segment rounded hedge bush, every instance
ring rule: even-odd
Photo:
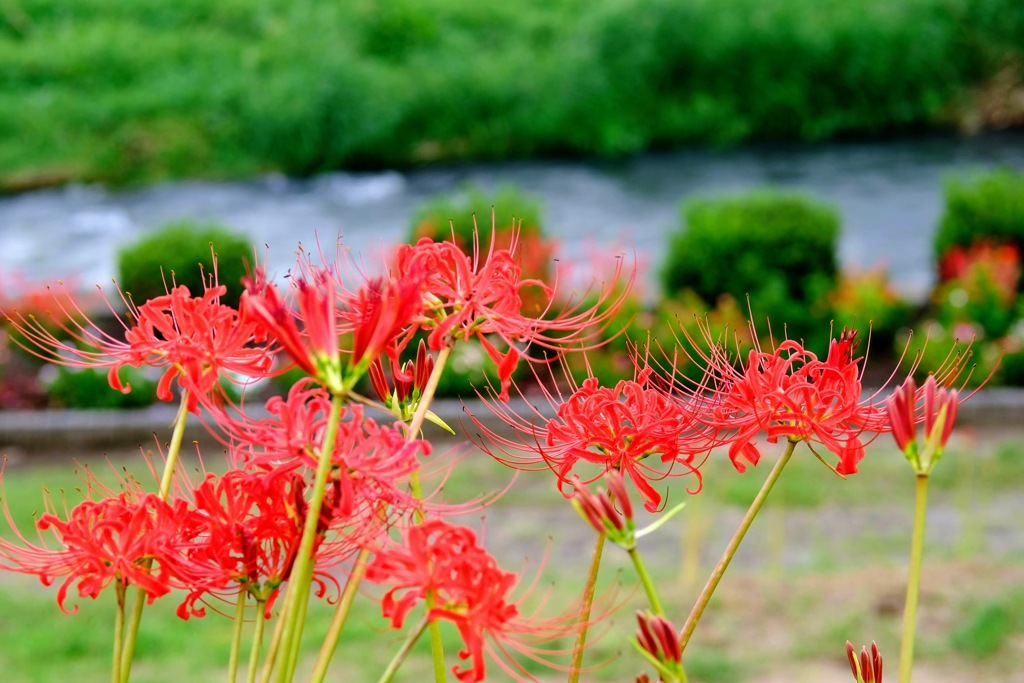
[[[118,254],[119,283],[122,290],[129,294],[137,305],[164,293],[174,283],[187,286],[193,295],[200,295],[204,289],[204,277],[208,281],[213,275],[213,253],[217,258],[217,270],[219,283],[227,287],[227,294],[221,301],[236,307],[242,291],[241,281],[252,261],[252,241],[217,225],[183,221],[170,224],[122,248]]]
[[[474,216],[479,229],[481,250],[490,245],[492,207],[494,216],[494,232],[500,235],[510,230],[515,226],[519,226],[523,237],[546,238],[541,223],[541,203],[512,185],[504,185],[491,194],[471,185],[456,195],[439,196],[424,203],[415,210],[410,231],[410,240],[415,241],[425,236],[437,241],[452,239],[454,233],[455,242],[464,248],[471,248],[473,243]]]
[[[977,243],[985,241],[998,244],[1010,244],[1024,251],[1024,173],[1016,173],[1008,169],[1000,169],[993,172],[949,179],[945,184],[945,210],[934,240],[935,255],[939,259],[953,247],[968,248]]]
[[[756,324],[761,328],[766,317],[771,321],[776,336],[783,336],[782,324],[787,325],[786,337],[795,338],[809,336],[817,341],[820,335],[827,333],[830,314],[828,299],[836,284],[836,251],[840,222],[837,210],[803,196],[762,191],[748,195],[691,201],[683,205],[684,227],[672,236],[662,272],[663,288],[669,297],[689,289],[711,305],[724,293],[741,302],[749,297]]]

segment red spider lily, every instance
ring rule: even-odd
[[[0,569],[35,575],[46,585],[63,578],[56,597],[60,608],[67,613],[75,613],[78,607],[68,610],[65,606],[69,589],[75,584],[80,597],[96,598],[112,582],[138,586],[151,602],[170,591],[179,563],[178,556],[177,527],[181,509],[173,508],[154,494],[134,495],[124,493],[95,501],[87,499],[70,510],[65,520],[53,512],[45,513],[36,523],[40,533],[50,531],[60,547],[55,549],[29,542],[18,532],[5,508],[5,513],[21,544],[0,539]]]
[[[144,365],[166,368],[158,385],[157,396],[162,400],[172,400],[171,385],[176,378],[182,388],[188,390],[188,409],[198,413],[197,402],[215,390],[225,371],[256,378],[265,376],[270,370],[273,355],[266,349],[252,344],[259,339],[258,329],[235,309],[220,302],[225,286],[208,286],[201,296],[192,296],[187,287],[182,285],[137,307],[123,296],[132,325],[117,317],[125,332],[122,340],[104,332],[92,323],[73,297],[62,291],[52,293],[53,312],[48,326],[32,315],[25,317],[17,311],[7,313],[7,319],[20,336],[15,338],[27,351],[53,363],[74,367],[108,368],[110,386],[127,394],[131,389],[118,378],[118,370],[125,365],[140,367]],[[108,300],[108,309],[117,316]]]
[[[628,549],[635,547],[635,526],[632,506],[621,473],[617,470],[610,470],[604,476],[608,489],[599,489],[595,492],[591,492],[580,482],[578,477],[574,477],[572,483],[575,490],[573,497],[573,504],[591,526],[600,534],[606,535],[613,542]],[[620,509],[615,508],[616,503]]]
[[[343,391],[340,358],[335,289],[322,275],[312,283],[303,278],[296,279],[297,310],[293,310],[280,295],[275,285],[266,281],[263,273],[257,272],[255,278],[246,281],[241,307],[247,318],[258,321],[270,336],[274,337],[289,356],[304,372],[316,378],[335,393]],[[303,330],[298,329],[300,319],[303,324]]]
[[[730,442],[729,456],[738,471],[746,471],[743,459],[756,466],[761,453],[754,440],[762,432],[772,444],[783,438],[794,441],[818,442],[839,458],[834,470],[841,475],[855,473],[864,453],[863,434],[872,437],[889,429],[888,420],[878,403],[877,394],[862,400],[860,357],[855,356],[858,344],[855,331],[844,331],[838,339],[832,340],[827,357],[821,360],[797,341],[787,339],[770,353],[756,347],[750,350],[744,364],[736,368],[727,353],[707,338],[711,351],[696,351],[704,362],[710,378],[704,381],[714,389],[705,418],[711,426],[732,434],[722,440]],[[692,392],[683,399],[692,398]]]
[[[853,644],[847,641],[846,648],[852,672],[857,683],[882,683],[883,660],[876,643],[872,642],[870,654],[867,647],[863,647],[858,659]]]
[[[210,475],[192,491],[193,506],[180,522],[179,533],[187,542],[185,557],[187,585],[190,592],[177,611],[180,617],[201,616],[206,612],[195,605],[211,593],[220,596],[243,590],[271,606],[283,582],[288,579],[300,544],[306,514],[305,483],[300,475],[292,473],[276,477],[268,477],[240,470],[231,470],[221,476]],[[329,584],[337,586],[337,580],[328,573],[319,571],[314,578],[321,596]],[[318,551],[331,521],[328,505],[322,513],[321,530],[314,553]],[[336,544],[330,551],[336,554]]]
[[[594,473],[581,480],[588,484],[617,469],[632,482],[644,500],[646,509],[653,511],[661,508],[662,496],[651,483],[672,476],[696,474],[698,481],[694,494],[701,486],[696,455],[709,451],[715,441],[698,415],[650,385],[651,370],[647,368],[637,372],[634,380],[618,382],[614,388],[600,387],[596,378],[588,378],[567,397],[544,390],[550,406],[557,416],[548,419],[531,405],[532,415],[520,416],[506,405],[484,400],[487,407],[503,422],[514,429],[515,437],[508,438],[490,429],[470,415],[484,436],[477,445],[502,463],[518,469],[551,469],[558,476],[558,488],[568,499],[572,494],[572,476],[579,468]]]
[[[527,670],[510,658],[508,647],[538,662],[556,666],[543,656],[562,653],[544,650],[533,644],[570,634],[579,626],[575,622],[576,612],[568,613],[569,617],[543,618],[521,614],[522,598],[514,603],[510,597],[520,581],[516,574],[501,570],[494,558],[477,544],[476,534],[471,530],[435,518],[405,530],[403,546],[394,545],[380,550],[367,568],[366,580],[390,586],[382,601],[383,615],[391,620],[394,628],[400,628],[411,609],[430,594],[435,602],[427,616],[428,620],[446,619],[456,625],[465,645],[458,657],[471,660],[467,669],[452,668],[460,682],[483,681],[486,673],[484,655],[489,654],[507,674],[517,679],[533,679]]]
[[[394,385],[394,392],[389,389],[383,366],[379,358],[370,364],[368,373],[373,389],[380,399],[402,419],[407,419],[421,396],[434,369],[434,358],[427,351],[425,343],[421,340],[418,346],[415,361],[409,360],[401,368],[397,362],[393,362],[391,368],[391,378]]]
[[[886,401],[886,407],[895,440],[918,474],[928,474],[940,457],[953,429],[958,409],[958,393],[956,389],[939,388],[934,375],[929,375],[923,386],[918,389],[912,377],[908,377],[902,385],[896,389]],[[925,437],[924,449],[919,448],[916,425],[923,420]],[[922,404],[922,416],[918,416],[916,406],[919,400]]]
[[[419,468],[419,457],[430,455],[431,444],[423,440],[408,440],[399,428],[378,424],[365,416],[362,406],[343,407],[331,459],[334,470],[332,477],[337,496],[335,514],[343,520],[357,519],[365,507],[375,511],[382,502],[405,509],[417,502],[403,490],[410,474]],[[272,477],[297,471],[310,473],[316,469],[328,422],[331,400],[326,390],[313,386],[308,381],[296,383],[285,398],[273,397],[265,404],[270,417],[255,419],[242,415],[233,417],[221,412],[216,418],[220,427],[233,442],[233,454],[250,467],[266,472]]]
[[[354,368],[364,368],[386,352],[396,364],[399,351],[404,348],[415,329],[409,324],[421,315],[424,305],[425,273],[413,268],[399,280],[374,279],[345,300],[346,308],[342,314],[352,328],[353,338],[350,366]]]
[[[541,281],[523,278],[520,263],[513,257],[516,239],[513,235],[510,249],[495,249],[493,241],[485,256],[476,246],[471,257],[452,242],[434,242],[425,237],[414,245],[403,245],[397,250],[394,273],[399,280],[419,270],[427,273],[426,326],[432,330],[427,340],[431,349],[437,350],[474,336],[480,338],[485,350],[497,366],[501,386],[500,399],[506,400],[512,374],[522,354],[516,344],[531,344],[558,351],[570,348],[585,349],[593,346],[625,300],[630,286],[615,287],[621,272],[621,259],[617,265],[613,280],[592,305],[586,307],[579,301],[571,301],[559,310],[554,305],[558,297],[557,282],[551,287]],[[528,288],[540,289],[548,304],[534,315],[523,314],[523,292]],[[500,351],[485,335],[499,336],[507,350]],[[628,280],[631,286],[635,273],[635,269]]]
[[[637,611],[638,630],[636,643],[642,651],[650,656],[659,665],[659,669],[663,669],[673,675],[673,679],[678,679],[682,669],[682,652],[679,633],[670,621],[666,617],[653,615],[641,611]]]

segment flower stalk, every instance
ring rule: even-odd
[[[303,533],[289,583],[288,593],[295,597],[288,604],[284,617],[285,621],[280,656],[284,656],[278,678],[281,683],[287,683],[293,679],[308,603],[308,592],[312,578],[314,559],[314,548],[327,481],[331,467],[335,440],[338,430],[343,402],[343,396],[334,393],[331,400],[331,408],[318,462],[311,498],[308,505]]]
[[[227,679],[228,683],[236,683],[239,666],[242,635],[244,623],[245,607],[247,592],[243,587],[239,592],[236,608],[230,654]]]
[[[584,654],[589,627],[591,611],[595,594],[596,584],[604,548],[606,535],[598,534],[593,553],[586,583],[584,587],[583,600],[579,615],[579,629],[572,653],[568,683],[578,683],[581,674],[583,654]]]
[[[407,637],[379,680],[379,683],[390,683],[422,634],[428,625],[428,621],[425,616],[409,633]]]
[[[183,440],[188,413],[189,398],[187,389],[183,390],[170,441],[167,451],[160,486],[160,498],[165,501],[169,498],[175,472]],[[145,590],[137,589],[131,615],[127,621],[125,641],[121,653],[121,660],[119,666],[121,672],[120,683],[128,683],[139,629],[146,602]]]
[[[918,603],[923,555],[923,551],[927,510],[928,475],[917,475],[915,487],[915,506],[914,523],[912,535],[910,564],[901,641],[899,683],[910,683],[912,674]]]
[[[790,439],[782,455],[778,460],[745,514],[742,520],[697,599],[682,629],[680,640],[681,648],[684,652],[691,637],[713,594],[752,523],[791,457],[798,442]]]
[[[256,610],[254,630],[248,665],[248,670],[246,679],[246,683],[255,683],[258,671],[259,659],[262,643],[264,629],[266,622],[266,604],[265,600],[257,599],[256,604]]]

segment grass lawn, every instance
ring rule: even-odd
[[[886,439],[870,447],[861,472],[844,481],[828,472],[806,449],[799,449],[721,586],[687,656],[690,681],[713,683],[750,680],[843,680],[844,642],[879,642],[890,671],[896,670],[913,486],[911,470]],[[973,438],[965,428],[957,437],[937,469],[933,483],[918,643],[921,681],[1013,681],[1024,632],[1024,539],[1019,522],[1023,507],[1015,493],[1024,481],[1024,444],[1018,436],[1004,441]],[[0,670],[5,683],[107,680],[113,615],[111,598],[77,600],[78,614],[63,615],[55,604],[55,591],[26,576],[0,576]],[[524,473],[487,513],[484,526],[487,545],[510,570],[522,569],[524,557],[533,558],[524,571],[531,577],[547,552],[539,593],[549,595],[545,613],[569,607],[585,571],[594,535],[556,492],[545,473]],[[760,485],[771,461],[738,476],[723,453],[715,453],[703,469],[704,489],[674,521],[641,543],[671,615],[679,626],[742,511]],[[174,596],[146,609],[132,681],[224,681],[231,621],[215,614],[185,622],[176,617]],[[589,662],[606,664],[584,677],[596,681],[632,680],[642,663],[626,642],[633,629],[633,610],[643,604],[624,553],[612,546],[605,550],[604,583],[621,582],[623,606],[589,653]],[[383,620],[369,590],[357,603],[334,661],[333,681],[375,681],[402,640]],[[4,474],[5,500],[17,525],[27,534],[44,485],[57,499],[61,490],[74,503],[80,481],[64,463],[9,466]],[[463,458],[444,490],[448,499],[463,500],[506,486],[510,472],[472,449],[461,449]],[[308,671],[333,608],[318,601],[311,606],[304,661]],[[421,641],[399,680],[420,681],[429,675],[429,647]],[[693,481],[682,479],[668,492],[671,505]],[[561,680],[562,674],[530,665],[542,680]],[[116,462],[142,473],[141,458]],[[103,478],[114,479],[98,457],[93,465]],[[450,654],[458,649],[457,634],[448,632]],[[506,680],[497,667],[490,666],[491,680]],[[767,445],[765,460],[776,458],[775,447]],[[799,678],[809,670],[818,678]]]

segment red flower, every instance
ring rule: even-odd
[[[95,501],[87,499],[72,509],[64,520],[51,511],[43,515],[36,524],[40,532],[51,531],[59,546],[55,549],[31,543],[19,534],[20,546],[0,538],[0,569],[38,576],[48,586],[57,579],[63,579],[56,600],[64,612],[73,613],[78,609],[67,610],[65,604],[70,587],[77,585],[79,597],[97,598],[104,588],[114,581],[137,586],[144,591],[150,602],[169,592],[178,562],[177,536],[178,512],[154,494],[145,494],[137,498],[125,493]],[[18,533],[6,508],[8,522]]]
[[[662,667],[678,677],[682,669],[682,652],[679,633],[671,622],[665,617],[653,615],[645,612],[637,611],[638,630],[637,635],[637,643],[642,650],[648,654]]]
[[[423,440],[408,441],[399,427],[378,424],[365,416],[361,405],[343,408],[331,458],[333,467],[332,482],[337,496],[335,516],[349,520],[357,519],[361,513],[374,520],[380,503],[385,502],[403,509],[418,503],[403,489],[410,475],[419,468],[419,457],[430,455],[430,443]],[[272,477],[294,472],[312,472],[316,469],[328,423],[331,401],[327,391],[306,381],[294,384],[286,398],[273,397],[266,402],[268,417],[253,419],[243,414],[232,416],[222,412],[216,416],[219,425],[231,440],[233,455],[250,467],[266,472]]]
[[[298,474],[269,477],[239,470],[231,470],[221,476],[209,475],[192,491],[193,506],[180,522],[179,533],[187,542],[185,577],[189,593],[177,612],[184,619],[191,615],[202,616],[206,611],[194,606],[211,593],[219,596],[245,590],[270,606],[284,581],[288,580],[300,543],[306,514],[305,483]],[[337,580],[327,572],[318,572],[315,578],[322,595],[328,583],[337,586]],[[328,516],[321,525],[325,531],[332,521]],[[333,544],[328,551],[336,553],[338,546]],[[322,533],[316,545],[319,550],[323,537]]]
[[[482,441],[477,445],[503,463],[517,469],[551,469],[558,476],[558,488],[568,499],[572,494],[572,478],[579,465],[595,465],[584,468],[587,473],[584,484],[592,483],[611,470],[618,470],[631,481],[645,501],[645,508],[652,511],[661,508],[661,495],[651,484],[671,476],[695,474],[698,480],[694,493],[701,487],[696,456],[714,446],[714,439],[699,417],[661,391],[650,386],[651,369],[644,369],[631,381],[621,381],[612,389],[600,387],[596,378],[589,378],[567,398],[548,394],[549,403],[558,416],[548,419],[531,406],[533,415],[519,416],[510,408],[498,403],[486,403],[496,416],[514,429],[517,435],[509,439],[488,428],[470,415],[494,450]]]
[[[322,275],[312,283],[304,279],[296,279],[297,310],[293,310],[279,294],[275,285],[266,281],[263,273],[257,273],[256,278],[247,280],[241,306],[246,318],[259,322],[270,336],[276,340],[290,357],[303,371],[312,376],[336,393],[342,391],[342,386],[335,289]],[[303,330],[299,330],[299,321],[303,322]]]
[[[858,659],[853,644],[847,641],[846,648],[852,672],[857,683],[882,683],[883,660],[876,643],[872,642],[870,653],[865,645],[862,650]]]
[[[786,340],[770,353],[755,348],[749,352],[745,364],[735,368],[726,353],[712,344],[711,351],[703,355],[711,379],[705,380],[714,390],[706,417],[709,425],[732,434],[722,440],[730,442],[729,456],[738,471],[745,471],[744,460],[756,465],[761,454],[754,440],[762,432],[772,444],[783,438],[793,441],[818,442],[839,458],[836,472],[843,475],[855,473],[864,453],[863,434],[872,436],[889,429],[886,416],[873,397],[862,399],[860,358],[855,355],[858,344],[855,332],[844,331],[839,338],[832,340],[826,360],[821,360],[797,341]]]
[[[958,393],[955,389],[939,388],[934,375],[929,375],[924,385],[919,390],[912,377],[908,377],[902,385],[896,389],[886,401],[886,407],[895,440],[918,474],[928,474],[940,457],[953,429],[958,409]],[[924,421],[925,442],[923,450],[918,444],[917,424]],[[919,417],[916,406],[920,402],[923,406]]]
[[[397,281],[380,278],[372,280],[354,294],[345,298],[345,309],[343,315],[354,333],[350,362],[351,367],[364,367],[378,359],[384,351],[397,363],[399,351],[404,348],[415,329],[410,323],[421,315],[424,307],[423,296],[426,276],[423,272],[413,269]]]
[[[534,641],[546,641],[572,633],[579,626],[573,621],[578,612],[567,613],[568,617],[545,619],[522,615],[519,603],[512,601],[511,595],[520,581],[515,574],[501,570],[494,558],[478,545],[474,531],[434,519],[406,529],[403,546],[392,546],[379,551],[367,568],[366,580],[390,586],[382,601],[383,615],[391,620],[394,628],[400,628],[411,609],[429,594],[434,598],[434,606],[427,615],[429,620],[447,619],[457,627],[465,646],[458,657],[471,660],[468,669],[452,668],[460,682],[484,681],[485,673],[484,653],[490,655],[506,673],[516,678],[534,679],[519,663],[502,659],[499,655],[508,656],[508,648],[522,652],[535,661],[550,664],[543,656],[545,651],[534,646]]]
[[[416,272],[426,272],[426,326],[431,330],[428,340],[431,349],[437,350],[474,336],[480,339],[486,351],[498,367],[502,401],[507,399],[507,390],[521,354],[516,344],[529,345],[560,351],[570,348],[585,349],[599,337],[624,301],[630,287],[615,288],[621,269],[621,260],[617,265],[613,280],[592,305],[585,306],[579,301],[572,301],[559,310],[552,304],[558,297],[557,280],[553,288],[538,280],[523,279],[520,264],[514,257],[516,237],[508,249],[495,249],[493,242],[485,255],[476,248],[470,257],[452,242],[434,242],[425,237],[414,245],[403,245],[397,251],[393,276],[401,280]],[[523,313],[523,293],[528,288],[540,289],[548,303],[544,310]],[[502,340],[506,350],[499,350],[485,335],[494,335]]]
[[[174,287],[168,294],[150,300],[138,307],[125,298],[131,325],[118,318],[125,331],[123,341],[107,334],[92,324],[73,298],[65,293],[53,293],[52,302],[56,309],[50,321],[61,331],[61,339],[35,317],[24,317],[15,310],[6,316],[24,341],[15,338],[30,352],[50,362],[73,367],[108,368],[111,387],[126,393],[131,389],[118,378],[118,370],[125,365],[140,367],[144,365],[166,368],[158,386],[157,395],[161,400],[172,400],[171,384],[176,377],[181,388],[189,390],[188,409],[197,412],[197,401],[214,391],[225,371],[256,377],[266,376],[273,360],[267,350],[253,345],[259,336],[255,326],[243,318],[237,310],[220,302],[220,298],[226,291],[225,286],[209,286],[199,297],[193,297],[186,286]]]

